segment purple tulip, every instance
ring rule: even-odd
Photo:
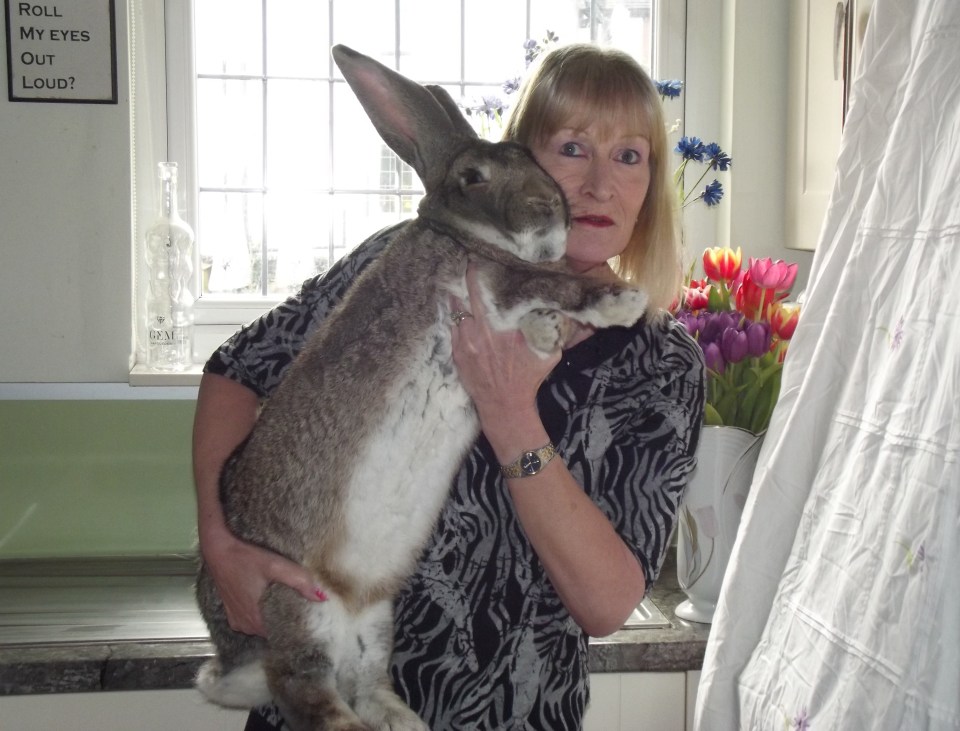
[[[710,370],[723,374],[726,365],[719,346],[712,342],[702,345],[706,367]]]
[[[746,334],[748,345],[748,353],[751,357],[760,358],[769,351],[771,343],[771,337],[769,325],[765,322],[749,322],[746,327]]]
[[[723,330],[729,326],[727,322],[726,312],[720,312],[716,313],[706,313],[703,324],[700,331],[700,339],[701,343],[714,343],[719,342]]]
[[[699,318],[691,312],[684,310],[677,313],[676,318],[685,328],[691,336],[695,336],[697,334],[699,327]]]
[[[721,335],[720,347],[724,359],[729,363],[735,363],[744,359],[748,353],[748,342],[746,333],[735,328],[726,328]]]

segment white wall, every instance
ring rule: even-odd
[[[700,205],[689,208],[685,220],[687,251],[696,256],[708,245],[742,246],[744,256],[780,258],[800,264],[795,294],[805,288],[813,253],[784,248],[784,224],[789,26],[789,3],[764,0],[688,0],[687,86],[687,132],[718,143],[734,159],[731,171],[718,175],[728,194],[714,211]]]
[[[127,2],[116,2],[119,103],[115,105],[11,102],[0,96],[0,282],[0,382],[126,382],[129,367],[131,322],[130,105]],[[800,283],[805,282],[812,254],[783,249],[783,144],[786,123],[787,3],[762,0],[689,0],[688,19],[692,35],[688,49],[707,57],[706,65],[688,66],[689,133],[719,140],[734,158],[734,169],[723,181],[730,193],[704,229],[692,227],[687,248],[696,255],[705,246],[728,243],[742,246],[747,255],[790,259],[801,263]],[[696,106],[712,96],[720,96],[721,118],[697,116]]]
[[[116,2],[119,104],[88,104],[9,102],[5,93],[0,98],[0,308],[0,382],[63,381],[126,381],[128,369],[131,295],[129,107],[125,2]],[[6,34],[0,34],[1,57],[6,59]]]

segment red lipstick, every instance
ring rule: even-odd
[[[583,215],[573,217],[573,221],[580,224],[596,227],[606,227],[613,226],[614,224],[613,220],[605,216],[595,215]]]

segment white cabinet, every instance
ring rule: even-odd
[[[693,731],[696,702],[699,684],[701,675],[701,671],[688,671],[686,674],[686,731]]]
[[[244,728],[248,712],[222,709],[207,702],[194,690],[157,691],[88,692],[84,693],[0,696],[0,730],[5,731],[57,731],[63,729],[73,731],[166,731],[173,729],[180,731],[238,731]]]
[[[844,5],[836,0],[796,0],[790,4],[790,36],[785,226],[787,248],[815,249],[833,184],[842,128],[844,87],[842,72],[843,65],[842,26],[836,28],[838,7]]]
[[[584,731],[686,731],[687,681],[684,672],[652,673],[595,673],[591,675],[591,703],[584,722]]]
[[[785,226],[786,248],[815,249],[833,186],[845,109],[872,0],[793,0],[790,4],[790,25]]]
[[[247,711],[223,709],[208,703],[194,690],[169,690],[165,691],[136,691],[0,696],[0,730],[5,731],[54,731],[60,729],[75,731],[169,731],[237,731],[245,727]],[[585,718],[584,731],[690,731],[699,672],[676,672],[664,673],[644,672],[640,673],[595,673],[591,675],[591,703]]]

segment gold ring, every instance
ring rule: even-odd
[[[455,311],[450,313],[450,317],[455,325],[459,326],[463,320],[469,317],[473,317],[471,313],[464,311]]]

